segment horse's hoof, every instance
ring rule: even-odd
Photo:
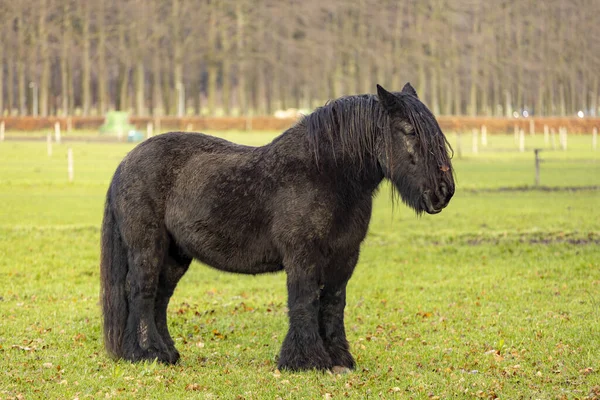
[[[324,371],[331,370],[332,364],[330,360],[327,358],[316,357],[311,359],[280,359],[278,365],[278,369],[281,370],[295,371],[318,370]]]
[[[336,365],[331,370],[333,374],[347,374],[352,372],[352,369],[348,368],[348,367]]]
[[[178,351],[174,348],[170,349],[169,349],[168,353],[169,359],[169,364],[175,364],[179,361],[180,357],[180,355]]]
[[[145,361],[152,362],[156,361],[165,364],[170,365],[175,364],[179,358],[179,354],[176,350],[175,352],[164,350],[159,350],[152,348],[148,348],[150,349],[144,350],[140,349],[130,356],[124,356],[123,358],[133,362],[141,362]]]

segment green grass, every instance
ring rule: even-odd
[[[600,397],[600,191],[505,191],[496,189],[533,186],[533,152],[519,153],[510,136],[491,136],[489,148],[454,160],[458,181],[457,192],[449,207],[439,215],[418,217],[401,204],[392,205],[386,184],[377,197],[370,231],[348,290],[346,317],[347,333],[358,367],[353,373],[341,376],[316,372],[290,373],[276,371],[276,358],[287,327],[284,273],[254,277],[226,274],[195,263],[181,282],[169,307],[170,329],[183,358],[174,368],[151,363],[133,364],[109,360],[102,347],[99,305],[99,230],[105,191],[118,161],[134,146],[130,144],[73,142],[75,183],[67,183],[66,145],[54,146],[54,155],[48,158],[44,142],[0,142],[0,399],[9,398],[271,398],[502,398],[579,399]],[[600,186],[600,163],[586,136],[569,137],[569,151],[543,151],[542,184],[550,187]],[[274,133],[221,133],[230,140],[258,145],[269,140]]]

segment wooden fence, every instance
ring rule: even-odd
[[[516,127],[528,133],[532,131],[542,134],[545,125],[550,129],[566,128],[571,133],[591,133],[594,127],[600,128],[600,118],[554,117],[520,118],[467,117],[463,116],[439,116],[438,121],[443,131],[468,131],[485,126],[488,133],[513,133]],[[282,131],[293,125],[298,120],[291,118],[282,119],[268,116],[246,117],[172,117],[130,117],[130,123],[140,130],[145,130],[148,123],[152,123],[157,131],[174,130],[206,131],[223,130],[261,130]],[[4,121],[5,130],[40,130],[53,129],[57,121],[60,125],[61,129],[69,131],[73,129],[98,129],[104,122],[104,117],[2,117],[0,121]]]

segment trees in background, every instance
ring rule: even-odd
[[[594,17],[600,14],[600,2],[596,0],[510,0],[355,0],[115,0],[97,1],[61,0],[0,0],[0,112],[23,115],[102,114],[110,109],[129,110],[136,115],[197,114],[207,115],[269,114],[280,108],[308,109],[345,94],[373,92],[376,83],[398,90],[410,80],[435,114],[506,115],[524,109],[539,115],[566,115],[581,110],[594,115],[598,110],[600,58],[600,27]]]

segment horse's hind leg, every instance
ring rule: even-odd
[[[319,312],[319,331],[326,349],[331,358],[334,369],[337,367],[353,369],[355,365],[354,359],[350,353],[348,343],[346,337],[344,323],[344,313],[347,283],[353,271],[358,259],[358,252],[349,257],[344,256],[333,258],[324,273],[324,280],[320,298],[321,304]]]
[[[134,236],[131,232],[126,232],[124,236],[129,245],[127,282],[128,294],[128,317],[123,339],[123,358],[133,361],[152,360],[157,359],[162,362],[172,363],[171,356],[166,345],[157,329],[155,318],[155,300],[157,295],[159,278],[168,247],[168,238],[166,232],[158,229],[146,228],[141,235]]]
[[[155,320],[158,332],[168,349],[169,357],[171,363],[177,362],[179,358],[179,354],[169,333],[167,322],[167,310],[168,304],[177,284],[188,268],[191,262],[191,258],[181,254],[180,250],[176,247],[173,241],[172,241],[161,272],[159,278],[158,288],[155,301]]]

